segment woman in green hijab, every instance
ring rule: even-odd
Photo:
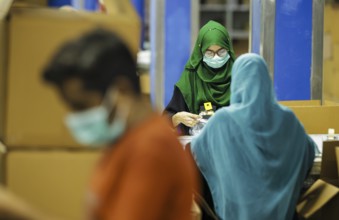
[[[225,27],[214,21],[210,21],[200,29],[199,34],[192,53],[179,80],[175,85],[174,92],[171,100],[164,111],[171,117],[173,125],[180,128],[180,133],[185,135],[189,134],[189,128],[195,125],[200,117],[199,114],[204,107],[204,103],[210,102],[214,109],[229,105],[230,97],[231,70],[235,59],[235,56],[229,35]]]

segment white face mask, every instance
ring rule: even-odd
[[[216,54],[213,58],[209,58],[205,56],[203,57],[203,61],[209,66],[216,69],[221,67],[226,64],[227,61],[229,60],[230,56],[229,54],[225,55],[227,56],[221,57],[217,55]]]
[[[78,142],[85,145],[94,146],[103,146],[115,142],[118,138],[122,136],[125,131],[127,118],[130,106],[125,106],[117,105],[115,116],[112,122],[109,122],[109,117],[110,111],[102,104],[101,106],[95,107],[85,111],[78,113],[71,113],[67,116],[65,121],[67,126],[74,137]],[[114,102],[116,102],[117,97],[117,93],[115,90]]]

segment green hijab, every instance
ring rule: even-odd
[[[229,35],[225,27],[214,21],[210,21],[201,28],[194,48],[190,58],[186,64],[185,69],[176,85],[180,90],[191,113],[199,114],[200,110],[200,106],[205,102],[209,102],[218,107],[229,105],[230,97],[231,70],[235,59],[235,56]],[[226,48],[230,56],[230,58],[224,66],[218,69],[213,69],[203,62],[203,53],[212,45],[217,45],[221,47]]]

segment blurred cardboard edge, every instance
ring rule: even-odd
[[[0,185],[0,214],[1,218],[5,218],[6,217],[9,219],[31,219],[38,220],[51,219],[51,217],[46,218],[48,217],[47,216],[41,213],[29,205],[24,201],[20,198],[15,195],[6,188]]]
[[[0,3],[0,20],[2,20],[7,16],[8,12],[10,9],[12,5],[13,1],[14,0],[1,0]]]

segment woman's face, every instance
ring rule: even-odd
[[[213,58],[216,54],[220,57],[225,57],[227,55],[227,51],[226,49],[221,47],[222,46],[214,45],[210,45],[212,46],[208,47],[204,53],[204,56],[208,58]]]

